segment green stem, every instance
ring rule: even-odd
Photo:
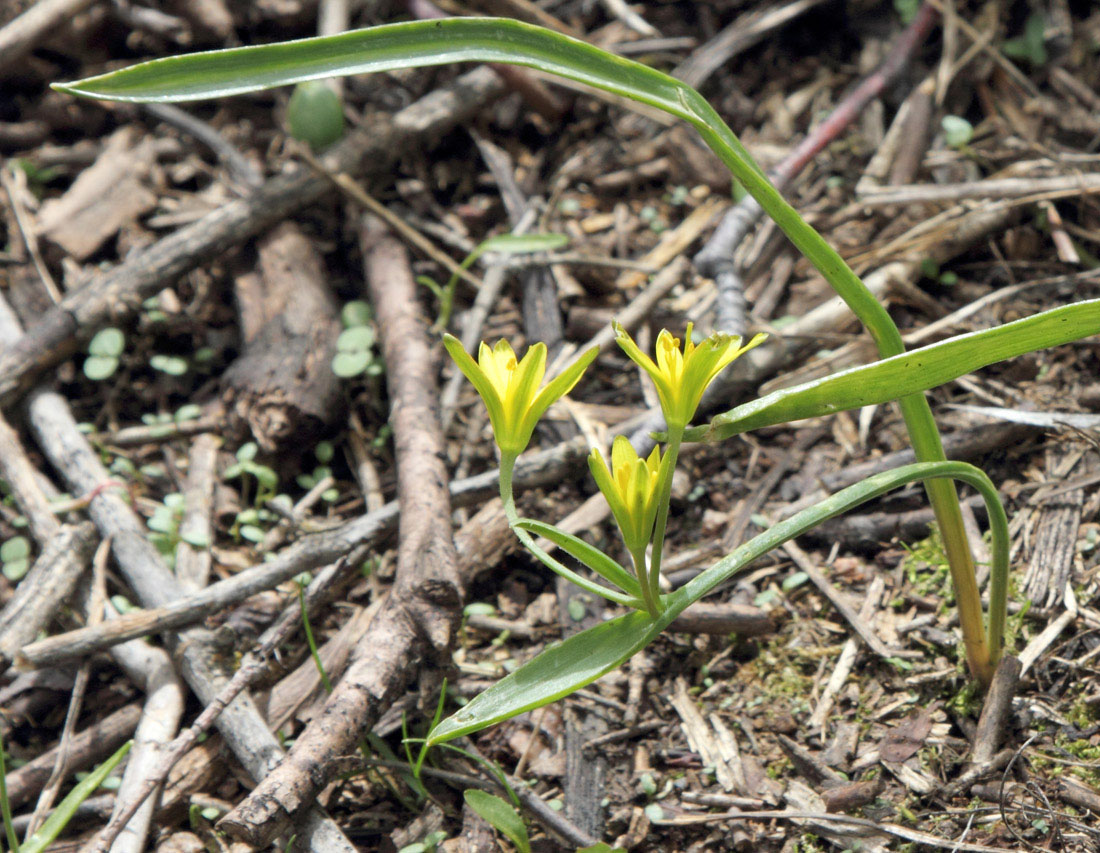
[[[631,551],[631,555],[634,565],[636,577],[639,581],[640,591],[646,610],[650,616],[656,619],[663,609],[659,595],[654,594],[649,581],[645,549],[643,548],[637,552]]]
[[[751,161],[746,161],[733,133],[704,99],[693,92],[685,96],[685,106],[696,115],[693,124],[734,175],[801,252],[809,259],[870,332],[882,358],[897,355],[906,351],[900,333],[889,314],[835,250],[812,227],[807,224]],[[972,674],[987,687],[990,683],[1001,645],[987,641],[972,557],[965,533],[955,484],[948,480],[932,480],[924,484],[941,531],[955,589],[967,658]],[[899,403],[917,460],[924,462],[938,462],[946,460],[938,430],[926,398],[922,393],[900,398]],[[994,608],[1004,606],[1004,597],[991,595],[989,631],[991,637],[995,623],[1000,625],[1003,634],[1004,614]]]
[[[659,493],[653,538],[649,572],[643,583],[643,588],[648,587],[650,596],[660,603],[660,574],[664,541],[670,503],[672,482],[685,425],[669,425],[667,444],[661,464],[658,487]]]
[[[639,600],[624,593],[599,585],[568,568],[540,547],[529,533],[518,526],[520,518],[515,507],[512,483],[516,454],[502,453],[499,469],[500,494],[506,517],[513,532],[528,551],[553,571],[581,588],[621,605],[637,608]]]

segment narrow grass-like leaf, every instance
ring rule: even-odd
[[[505,254],[525,254],[551,251],[562,248],[568,245],[569,239],[568,235],[557,233],[514,234],[507,233],[489,238],[479,245],[478,249],[481,253],[488,252],[495,252]]]
[[[727,555],[679,590],[665,597],[665,609],[656,619],[639,610],[588,629],[557,644],[494,684],[450,717],[433,728],[428,737],[429,744],[441,743],[482,729],[567,696],[613,670],[650,643],[688,607],[757,558],[833,517],[900,486],[923,479],[950,478],[968,482],[980,491],[989,508],[994,531],[995,568],[992,574],[996,588],[990,591],[994,609],[1003,596],[1007,571],[1007,523],[994,487],[985,474],[967,463],[955,462],[915,463],[865,479],[777,524]],[[1003,634],[1003,623],[995,622],[990,628]]]
[[[634,575],[610,557],[589,543],[550,524],[531,519],[523,518],[515,525],[552,542],[564,551],[628,594],[641,598],[640,584]]]
[[[538,27],[503,18],[452,18],[387,25],[322,37],[158,59],[72,83],[54,85],[56,89],[78,95],[115,100],[172,102],[220,97],[316,79],[462,62],[494,62],[523,65],[578,81],[656,107],[706,130],[708,143],[717,136],[740,163],[763,175],[746,150],[697,91],[668,75],[573,38]]]
[[[843,371],[790,388],[782,389],[735,408],[714,418],[708,426],[689,431],[686,437],[692,440],[721,440],[756,428],[883,403],[935,387],[985,366],[1037,350],[1060,345],[1100,333],[1100,300],[1090,300],[1054,309],[996,327],[958,336],[880,361]]]
[[[111,756],[75,786],[47,818],[39,829],[20,846],[20,853],[42,853],[62,831],[72,818],[80,804],[90,797],[125,756],[131,748],[133,741],[128,741]]]
[[[7,792],[6,779],[7,772],[5,746],[2,736],[0,736],[0,813],[3,821],[5,834],[9,847],[9,853],[20,853],[20,846],[14,828],[9,796]]]

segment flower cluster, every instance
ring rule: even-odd
[[[639,603],[655,617],[661,609],[657,582],[672,473],[681,441],[707,387],[725,367],[765,338],[760,334],[743,347],[739,336],[714,334],[697,345],[691,340],[692,326],[688,324],[684,345],[665,329],[657,337],[655,359],[645,355],[621,325],[615,324],[616,340],[625,353],[649,375],[654,382],[668,429],[669,445],[664,454],[657,447],[643,460],[624,435],[614,438],[610,467],[598,449],[593,449],[588,465],[614,516],[632,558],[643,601]],[[531,550],[553,569],[579,583],[582,579],[548,555],[527,536],[527,529],[540,524],[540,531],[609,581],[627,592],[629,573],[611,559],[566,533],[542,524],[517,518],[511,493],[512,465],[531,440],[534,427],[552,403],[571,390],[598,352],[595,348],[588,350],[539,391],[546,368],[546,346],[536,342],[519,361],[511,345],[502,340],[491,348],[482,342],[476,363],[456,338],[446,334],[443,341],[452,358],[478,391],[487,408],[496,441],[501,451],[501,490],[512,526]],[[652,543],[654,556],[647,569],[646,550]]]

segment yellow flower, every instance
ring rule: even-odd
[[[522,359],[518,361],[510,344],[502,339],[492,348],[483,342],[480,346],[477,362],[468,354],[457,339],[448,334],[443,339],[446,348],[460,369],[475,387],[486,405],[496,440],[503,454],[516,456],[527,447],[536,424],[551,404],[571,390],[598,352],[598,347],[588,350],[542,389],[538,391],[545,372],[547,349],[541,341],[530,347]]]
[[[720,371],[745,352],[762,342],[767,336],[759,333],[746,346],[741,346],[742,338],[736,335],[713,334],[697,346],[691,341],[692,324],[688,323],[683,351],[680,350],[680,341],[665,329],[659,333],[656,345],[656,362],[644,354],[622,326],[616,322],[614,326],[618,343],[630,358],[650,375],[656,387],[666,422],[670,428],[684,428],[691,420],[705,390]]]
[[[606,498],[621,531],[627,548],[637,558],[644,553],[652,534],[659,501],[658,489],[662,461],[659,448],[655,447],[647,459],[641,459],[625,436],[619,435],[613,441],[610,470],[598,449],[593,449],[589,457],[589,466],[599,488]]]

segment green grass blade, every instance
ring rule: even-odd
[[[639,610],[583,631],[551,647],[480,694],[460,710],[434,727],[427,737],[431,745],[475,732],[566,696],[615,669],[655,639],[683,611],[758,557],[828,520],[886,492],[917,480],[949,478],[965,481],[979,490],[989,507],[994,533],[995,564],[991,576],[996,587],[990,591],[994,603],[1003,601],[1008,567],[1007,522],[994,486],[981,470],[963,462],[934,462],[909,465],[868,478],[800,512],[750,540],[665,599],[666,608],[656,619]],[[1003,619],[992,618],[990,627],[1003,632]]]
[[[10,853],[20,853],[20,846],[13,825],[13,821],[6,783],[7,772],[5,746],[2,736],[0,736],[0,813],[3,821],[5,834],[8,842]]]
[[[857,367],[790,388],[783,389],[735,408],[714,418],[708,426],[692,432],[690,437],[695,440],[720,440],[757,428],[886,402],[935,387],[985,366],[1033,351],[1059,345],[1100,333],[1100,300],[1091,300],[1058,308],[1000,326],[959,336],[867,365]]]
[[[92,795],[128,752],[134,742],[128,741],[110,757],[75,786],[50,815],[36,832],[26,840],[20,849],[21,853],[42,853],[61,832],[72,818],[80,804]]]

